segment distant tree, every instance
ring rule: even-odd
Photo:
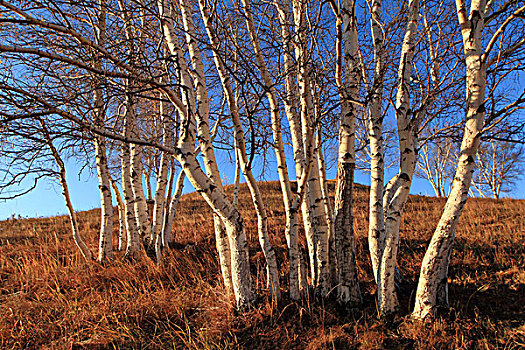
[[[451,138],[441,138],[430,140],[425,143],[419,148],[418,163],[416,171],[416,175],[427,180],[431,185],[437,197],[446,197],[448,195],[454,174],[454,167],[457,155],[456,154],[457,150]]]
[[[473,179],[472,186],[481,197],[491,196],[498,199],[504,193],[509,192],[515,187],[516,183],[523,175],[525,160],[525,151],[523,145],[509,141],[490,140],[481,143],[477,153],[477,165],[475,174]]]

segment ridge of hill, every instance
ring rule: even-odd
[[[166,252],[164,265],[160,268],[144,255],[133,265],[121,260],[118,252],[115,261],[107,266],[84,261],[71,240],[68,216],[31,219],[13,219],[0,222],[0,349],[123,349],[192,348],[196,349],[235,348],[257,349],[294,348],[325,349],[331,348],[392,349],[458,349],[491,348],[517,349],[525,346],[525,201],[508,199],[497,200],[469,198],[456,232],[456,241],[450,268],[450,309],[433,323],[425,324],[411,321],[409,317],[421,261],[445,202],[443,198],[410,196],[403,215],[398,263],[405,280],[400,287],[400,316],[387,323],[376,318],[375,288],[367,250],[368,186],[356,185],[354,208],[357,258],[359,279],[365,298],[364,307],[353,310],[343,310],[330,300],[320,304],[309,298],[299,304],[285,298],[279,306],[271,306],[265,286],[264,259],[257,240],[256,217],[246,185],[241,185],[239,208],[244,218],[250,250],[251,267],[257,292],[262,296],[258,304],[246,314],[238,314],[224,295],[218,267],[210,209],[197,192],[186,194],[181,198],[173,228],[174,246]],[[261,182],[260,187],[267,207],[269,235],[276,252],[281,271],[281,283],[286,293],[288,263],[284,227],[284,210],[278,182]],[[93,252],[97,246],[99,209],[78,213],[81,234]],[[333,195],[334,181],[328,184]],[[225,189],[231,194],[231,185]]]

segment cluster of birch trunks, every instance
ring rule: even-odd
[[[323,3],[303,0],[274,0],[252,4],[250,0],[228,3],[205,0],[94,0],[57,3],[45,0],[30,6],[10,1],[0,1],[1,17],[12,34],[0,46],[4,61],[28,66],[27,71],[45,72],[47,78],[34,83],[20,80],[21,68],[10,67],[13,76],[2,80],[2,117],[8,133],[9,122],[32,121],[39,134],[33,141],[46,145],[55,162],[70,216],[74,241],[86,259],[93,255],[81,238],[67,186],[65,164],[56,145],[66,135],[55,132],[57,125],[74,125],[94,147],[101,202],[100,236],[97,260],[113,259],[113,195],[116,199],[120,223],[119,248],[132,260],[145,244],[161,264],[163,251],[170,242],[175,211],[186,177],[212,208],[217,250],[225,289],[240,308],[248,307],[256,298],[250,270],[245,224],[238,209],[236,192],[233,199],[226,195],[216,155],[222,122],[230,126],[229,141],[236,166],[236,184],[242,174],[247,184],[256,211],[258,237],[266,263],[267,288],[276,303],[285,289],[295,301],[311,288],[319,298],[334,297],[343,305],[354,306],[363,303],[357,273],[352,210],[356,161],[356,120],[364,120],[369,158],[370,185],[368,239],[372,269],[377,285],[378,310],[382,316],[397,312],[396,282],[400,224],[416,167],[419,138],[442,91],[458,82],[450,76],[458,73],[465,92],[462,143],[450,194],[421,265],[413,316],[420,319],[432,317],[439,306],[448,306],[447,275],[455,229],[468,195],[485,116],[487,70],[523,47],[523,37],[505,36],[507,26],[523,19],[524,3],[477,0],[437,4],[419,0],[387,3],[389,11],[399,5],[397,16],[386,15],[381,1],[331,0]],[[254,128],[267,126],[266,141],[276,163],[287,224],[281,229],[288,246],[289,271],[287,288],[279,284],[280,268],[269,238],[266,208],[253,170]],[[384,133],[386,76],[393,68],[392,102],[397,129],[397,173],[385,183]],[[321,121],[328,112],[335,116],[338,129],[336,194],[334,204],[329,200]],[[448,28],[462,40],[462,53],[453,69],[442,70],[440,66],[445,60],[439,16],[449,13]],[[143,188],[145,150],[160,152],[151,214]],[[335,93],[334,106],[322,101],[320,78],[323,74],[332,80]],[[424,89],[415,62],[422,46],[427,47],[427,82]],[[400,40],[394,46],[384,17],[395,18]],[[363,58],[362,30],[370,31],[370,57]],[[301,220],[307,243],[307,256],[302,256],[299,240]],[[330,40],[316,36],[322,22],[334,36]],[[68,104],[80,95],[85,96],[89,109]],[[331,44],[331,54],[315,52],[317,46]],[[54,89],[48,82],[66,81],[66,88]],[[143,125],[155,125],[155,136],[148,136]],[[250,57],[250,69],[243,67],[242,53]],[[489,20],[497,24],[487,35],[485,29]],[[258,94],[246,95],[252,81]],[[83,92],[68,89],[78,83]],[[110,161],[117,153],[118,165]],[[386,63],[395,55],[395,65]],[[176,164],[182,169],[176,178]],[[64,95],[58,100],[51,93]],[[291,180],[298,182],[292,190]]]

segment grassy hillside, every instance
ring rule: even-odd
[[[368,349],[399,348],[471,349],[480,348],[516,349],[525,347],[525,201],[469,199],[457,230],[457,238],[450,269],[450,309],[432,324],[413,323],[407,316],[411,308],[421,261],[445,200],[411,195],[404,212],[398,263],[406,280],[400,289],[401,316],[392,322],[384,323],[376,318],[375,292],[366,243],[368,189],[358,185],[355,212],[359,277],[366,304],[362,309],[344,311],[330,301],[321,306],[311,300],[298,304],[285,299],[278,307],[267,304],[268,295],[264,290],[264,261],[257,239],[255,214],[246,188],[241,187],[240,208],[245,220],[250,247],[251,265],[257,289],[262,298],[250,313],[238,315],[224,296],[214,244],[213,224],[207,204],[195,193],[185,195],[181,200],[173,229],[176,242],[166,255],[165,264],[161,269],[145,256],[133,265],[121,261],[119,252],[113,264],[106,266],[84,261],[71,240],[67,216],[49,218],[0,221],[0,348],[31,349],[74,349],[241,348],[254,349],[306,348],[313,349],[354,348]],[[286,244],[283,231],[284,211],[278,182],[260,184],[268,209],[269,232],[281,267],[282,285],[286,286],[287,271]],[[99,210],[78,213],[81,233],[94,252],[97,246]]]

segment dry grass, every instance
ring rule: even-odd
[[[277,307],[268,304],[268,295],[264,288],[264,266],[256,235],[256,220],[246,188],[242,189],[240,206],[245,218],[251,253],[252,270],[261,299],[251,312],[239,316],[223,294],[214,244],[212,223],[207,206],[196,193],[185,195],[181,201],[174,229],[176,244],[167,254],[164,267],[159,268],[145,256],[132,266],[121,260],[120,252],[112,265],[103,266],[83,260],[71,241],[68,217],[0,221],[0,348],[31,349],[131,349],[184,348],[204,349],[225,348],[297,348],[320,349],[349,348],[372,349],[394,348],[405,349],[516,349],[525,348],[525,201],[469,199],[457,231],[457,239],[450,269],[450,287],[451,309],[431,324],[413,323],[407,316],[410,310],[421,260],[445,200],[418,196],[411,197],[407,205],[402,226],[399,263],[406,279],[400,290],[401,314],[396,320],[386,323],[376,319],[375,288],[370,269],[366,239],[368,193],[366,187],[358,186],[356,204],[356,226],[359,275],[366,305],[360,310],[342,310],[330,301],[320,305],[309,299],[300,304],[285,300]],[[278,182],[261,183],[268,208],[270,236],[281,264],[282,284],[286,287],[287,265],[285,239],[283,235],[283,211]],[[92,249],[97,247],[98,210],[79,213],[81,232]]]

